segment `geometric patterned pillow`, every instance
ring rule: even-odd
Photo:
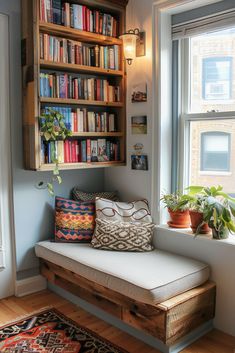
[[[81,242],[90,242],[94,231],[95,223],[95,208],[94,203],[90,202],[75,201],[59,197],[56,197],[55,202],[55,241],[60,242],[70,242],[74,243]]]
[[[147,200],[139,200],[131,202],[116,202],[101,198],[96,198],[96,217],[100,219],[105,219],[110,221],[131,222],[152,222],[152,218],[150,212]]]
[[[152,223],[123,222],[115,221],[115,222],[102,219],[96,219],[96,227],[95,232],[93,236],[91,244],[94,248],[99,249],[107,250],[126,251],[135,251],[137,252],[150,251],[154,248],[152,244],[153,233],[155,225]]]
[[[85,192],[81,191],[76,187],[74,187],[72,191],[72,195],[74,200],[83,201],[90,201],[95,202],[96,198],[96,197],[101,198],[110,199],[108,200],[118,201],[118,199],[117,192],[115,191],[94,192]]]

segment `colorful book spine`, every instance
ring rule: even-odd
[[[61,0],[40,0],[40,21],[48,22],[75,28],[81,30],[115,37],[117,36],[117,19],[112,16],[112,15],[104,13],[98,10],[89,8],[83,5],[71,4],[67,2],[63,2],[63,5]]]

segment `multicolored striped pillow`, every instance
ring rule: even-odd
[[[75,201],[59,197],[56,197],[55,202],[55,242],[69,242],[73,243],[84,242],[90,242],[94,231],[95,223],[95,206],[93,202]]]

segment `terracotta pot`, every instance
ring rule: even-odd
[[[169,227],[176,228],[189,228],[190,224],[190,219],[189,212],[188,210],[184,211],[173,211],[170,209],[168,209],[171,219],[168,223]]]
[[[223,228],[222,230],[218,231],[214,228],[212,228],[212,232],[213,238],[218,240],[223,239],[227,239],[229,235],[229,232],[227,228]]]
[[[194,234],[195,233],[196,233],[198,227],[203,221],[203,213],[196,211],[194,211],[190,210],[189,212],[191,221],[191,225],[190,226]],[[200,228],[200,234],[207,234],[211,232],[211,231],[207,223],[204,223]]]

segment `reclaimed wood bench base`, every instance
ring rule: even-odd
[[[171,346],[188,334],[213,319],[215,310],[215,300],[216,288],[214,282],[208,282],[201,286],[174,297],[159,304],[155,305],[146,304],[135,300],[112,290],[97,284],[81,276],[43,259],[40,259],[41,274],[51,283],[64,289],[74,295],[79,297],[118,318],[124,322],[156,338],[168,346]]]

